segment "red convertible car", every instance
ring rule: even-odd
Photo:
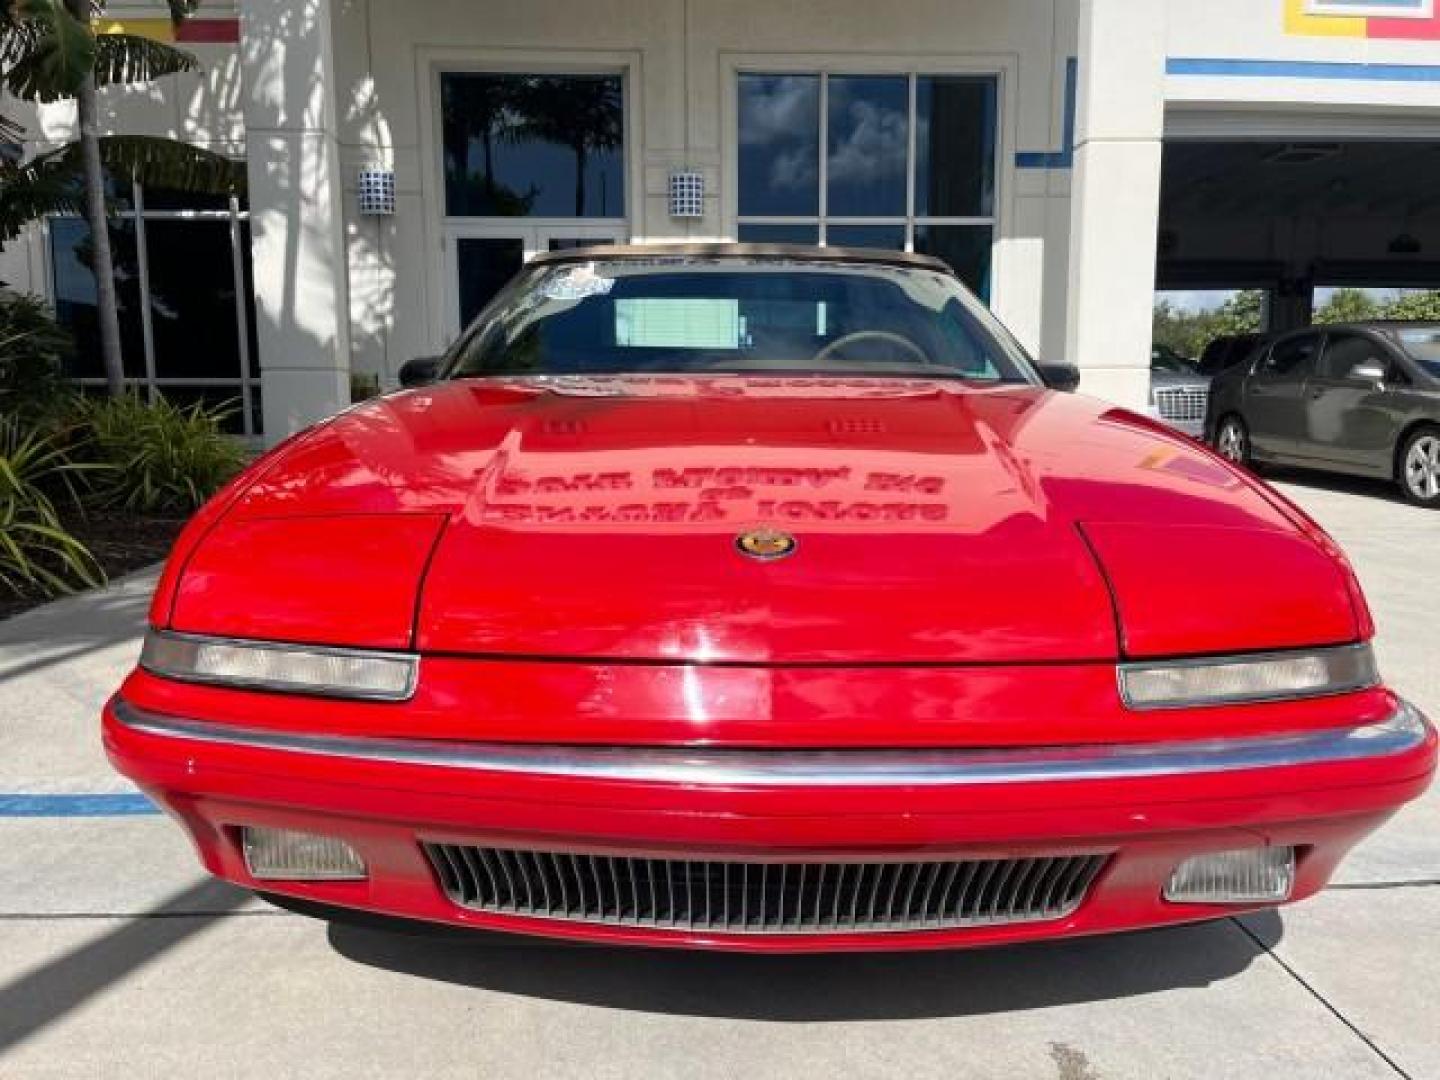
[[[1381,681],[1371,651],[1372,621],[1352,571],[1330,538],[1282,496],[1194,442],[1136,414],[1073,394],[1074,367],[1035,365],[943,263],[919,256],[802,247],[596,248],[539,257],[499,294],[438,365],[410,364],[407,389],[355,407],[275,447],[207,505],[182,534],[158,587],[140,663],[103,711],[109,758],[185,826],[212,874],[290,902],[571,939],[764,951],[956,947],[1173,924],[1297,900],[1321,890],[1349,849],[1427,786],[1436,765],[1436,732]]]

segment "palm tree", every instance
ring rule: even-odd
[[[610,78],[540,77],[529,79],[516,108],[520,120],[509,133],[515,140],[536,139],[570,147],[576,158],[574,204],[576,217],[585,217],[587,163],[591,154],[618,149],[623,143],[623,109],[618,80]]]
[[[484,180],[486,191],[495,187],[494,160],[494,143],[497,130],[502,126],[513,96],[512,79],[485,75],[460,75],[446,79],[442,109],[443,142],[449,167],[458,176],[463,178],[469,175],[469,158],[472,139],[478,134],[482,141]]]
[[[189,190],[229,190],[237,187],[244,171],[225,157],[172,140],[130,136],[99,136],[98,87],[145,81],[198,67],[192,54],[133,34],[95,34],[90,19],[104,10],[103,0],[0,0],[0,84],[13,97],[38,104],[73,98],[77,105],[79,142],[23,161],[0,161],[0,242],[14,237],[27,223],[47,213],[83,210],[91,230],[101,349],[108,389],[113,396],[123,393],[123,360],[105,194],[106,172]],[[167,0],[173,20],[191,15],[199,0]],[[6,120],[2,137],[18,141],[18,124]]]

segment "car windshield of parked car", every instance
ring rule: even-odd
[[[1192,375],[1197,373],[1197,369],[1193,363],[1172,349],[1162,346],[1157,346],[1152,351],[1151,369],[1155,371],[1185,375]]]
[[[1408,354],[1417,361],[1428,374],[1440,378],[1440,325],[1400,330],[1398,336],[1401,344]]]
[[[929,268],[807,259],[659,257],[572,261],[535,267],[501,293],[458,345],[442,377],[683,373],[723,374],[874,375],[961,379],[992,383],[1038,383],[1029,359],[999,323],[952,276]]]

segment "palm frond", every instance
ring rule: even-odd
[[[18,21],[7,23],[0,35],[0,63],[6,88],[17,98],[44,103],[74,96],[96,63],[96,42],[89,26],[76,18],[57,0],[25,0],[23,8],[11,8],[20,15]]]
[[[13,239],[31,222],[50,214],[80,212],[84,202],[75,164],[61,159],[59,151],[38,157],[22,164],[0,163],[0,244]]]
[[[190,53],[153,39],[122,33],[102,33],[95,37],[94,70],[97,82],[100,86],[132,83],[147,82],[159,77],[194,70],[200,66],[198,59]]]
[[[0,3],[9,3],[9,9],[0,19],[0,67],[8,67],[32,51],[48,31],[42,20],[26,18],[24,10],[10,0],[0,0]]]
[[[107,170],[117,175],[134,176],[143,184],[192,192],[223,194],[243,192],[246,182],[245,163],[201,147],[161,137],[147,136],[111,136],[100,139],[101,156]],[[81,168],[78,145],[65,150],[77,171]]]
[[[160,137],[142,136],[113,136],[100,138],[101,159],[111,175],[138,178],[142,184],[207,194],[243,193],[247,181],[244,163],[200,147]],[[14,238],[30,222],[54,213],[83,213],[83,163],[79,143],[73,143],[20,164],[0,163],[0,243]]]
[[[19,143],[23,138],[25,128],[17,121],[0,113],[0,143]],[[1,153],[4,148],[0,148]]]

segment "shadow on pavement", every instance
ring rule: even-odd
[[[1287,466],[1265,466],[1261,474],[1262,478],[1271,483],[1289,484],[1314,490],[1350,494],[1406,506],[1410,505],[1394,482],[1340,474],[1308,470]]]
[[[168,950],[245,904],[250,893],[208,878],[175,895],[157,907],[125,921],[108,932],[7,983],[0,985],[0,1053],[84,1004],[90,998],[123,981]]]
[[[345,958],[387,971],[509,994],[617,1009],[692,1016],[794,1022],[914,1019],[976,1015],[1124,998],[1184,987],[1202,987],[1241,973],[1282,935],[1281,919],[1273,910],[1249,919],[1250,935],[1229,920],[1153,931],[988,949],[919,953],[758,956],[702,952],[557,945],[519,937],[463,931],[399,932],[336,922],[330,929],[330,944]]]
[[[152,568],[111,582],[108,587],[58,600],[0,622],[0,679],[13,679],[87,655],[99,649],[133,640],[137,651],[147,623],[148,608],[158,568]]]

